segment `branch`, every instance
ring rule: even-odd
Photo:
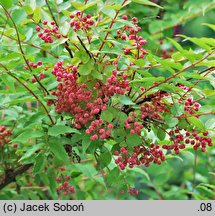
[[[41,49],[39,50],[46,52],[51,55],[55,58],[57,58],[58,60],[59,57],[51,52],[41,47],[35,45],[27,42],[25,41],[19,41],[22,43],[28,45],[37,49]],[[17,40],[16,38],[13,38],[7,35],[3,34],[3,36],[4,36],[12,40],[18,41]]]
[[[27,58],[26,60],[25,54],[22,48],[21,42],[18,30],[16,25],[14,21],[11,16],[6,9],[2,4],[0,4],[3,8],[7,16],[8,17],[9,17],[13,24],[16,32],[17,37],[17,41],[19,46],[20,51],[25,62],[31,72],[32,72],[32,70],[29,64]],[[44,87],[37,77],[37,76],[33,74],[34,77],[44,91],[49,95],[49,94],[48,90]]]
[[[91,55],[91,54],[88,49],[87,49],[85,45],[79,36],[77,34],[77,37],[82,46],[86,52],[89,56],[91,59],[93,56],[94,61],[96,62],[96,61],[93,55]]]
[[[53,125],[55,124],[47,109],[43,103],[35,93],[24,83],[12,73],[3,65],[0,63],[0,66],[4,68],[7,72],[7,74],[8,74],[15,79],[30,92],[36,99],[41,105],[44,109],[52,124]]]
[[[152,86],[147,89],[135,99],[135,103],[136,101],[138,104],[138,99],[144,95],[144,94],[152,89],[157,87],[162,84],[165,83],[170,80],[176,77],[185,71],[195,66],[200,63],[206,59],[215,52],[215,50],[212,50],[212,51],[208,53],[205,57],[186,67],[174,74],[168,77],[164,80],[163,81],[156,84]]]
[[[117,10],[115,15],[110,24],[109,29],[111,29],[113,25],[114,24],[117,17],[120,11],[121,10]],[[100,51],[101,51],[103,47],[110,32],[111,31],[107,31],[107,32],[99,49],[99,51]],[[124,0],[122,4],[121,3],[122,7],[126,2],[128,0]],[[99,54],[100,53],[98,52],[96,56],[97,58]]]
[[[20,175],[27,171],[33,164],[26,164],[22,166],[15,170],[7,172],[5,175],[4,179],[0,184],[0,190],[7,186],[9,184],[16,180],[16,176]],[[1,175],[0,180],[2,177]]]
[[[50,13],[53,20],[54,21],[55,21],[56,26],[58,26],[59,28],[59,26],[55,18],[50,6],[48,2],[48,0],[45,0],[45,1]],[[73,58],[73,55],[70,48],[69,49],[69,45],[67,41],[64,43],[64,46],[68,52],[71,58]]]
[[[172,25],[165,27],[160,30],[156,32],[152,33],[152,35],[156,35],[161,33],[165,31],[166,30],[170,29],[174,26],[177,26],[182,24],[189,20],[193,19],[193,18],[197,17],[202,14],[202,10],[199,11],[199,12],[192,14],[186,17],[182,17],[181,20],[180,20],[176,23],[175,23]],[[215,4],[214,2],[210,4],[205,8],[204,9],[205,12],[211,9],[213,9],[213,8]]]

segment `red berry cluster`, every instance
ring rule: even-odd
[[[136,146],[134,147],[134,151],[130,156],[127,149],[123,147],[120,149],[120,153],[119,151],[117,151],[113,154],[118,157],[117,158],[115,161],[115,162],[119,167],[122,171],[123,170],[127,167],[127,164],[129,168],[133,168],[135,166],[144,165],[147,167],[149,167],[151,162],[155,163],[160,165],[164,160],[165,162],[165,156],[163,152],[160,148],[160,145],[151,144],[149,147],[146,147],[142,145]]]
[[[65,195],[68,195],[70,193],[75,193],[75,191],[74,186],[69,185],[69,182],[68,182],[71,178],[70,176],[66,176],[65,178],[67,180],[64,180],[64,179],[59,177],[58,175],[56,178],[56,182],[61,182],[61,185],[58,186],[57,189],[59,192],[62,191],[63,191],[64,196]]]
[[[159,51],[161,57],[165,59],[167,59],[171,57],[171,56],[170,52],[174,52],[174,48],[172,47],[168,49],[169,50],[163,49],[161,48]],[[163,43],[163,39],[159,39],[158,42],[161,46]]]
[[[129,188],[128,191],[129,194],[132,195],[138,195],[139,191],[133,188]]]
[[[114,94],[118,94],[123,95],[125,94],[125,90],[128,91],[129,91],[130,87],[129,86],[129,81],[126,74],[118,74],[116,70],[114,70],[113,69],[112,74],[107,80],[107,83],[102,85],[97,82],[95,85],[96,88],[99,89],[101,88],[104,95],[108,98],[112,97]]]
[[[141,105],[140,104],[141,110],[141,119],[143,119],[143,121],[147,118],[152,119],[161,120],[160,112],[161,113],[168,112],[168,109],[162,101],[161,101],[165,94],[158,94],[157,96],[152,99],[151,103],[145,103]]]
[[[99,139],[99,137],[102,141],[103,140],[107,138],[110,137],[112,128],[113,128],[113,125],[105,122],[101,119],[97,120],[97,119],[93,121],[92,121],[90,125],[86,131],[86,134],[93,134],[90,139],[93,141]]]
[[[208,146],[212,146],[212,140],[209,136],[208,138],[208,131],[202,133],[202,135],[196,131],[189,132],[189,131],[177,128],[175,130],[171,130],[169,133],[170,137],[171,135],[171,141],[172,139],[173,143],[172,145],[162,145],[163,149],[172,150],[176,151],[175,152],[175,154],[179,154],[181,149],[185,149],[187,145],[192,145],[194,150],[198,150],[198,148],[201,148],[201,151],[204,152],[206,151],[207,144]]]
[[[39,76],[39,80],[41,80],[45,78],[45,74],[44,73],[40,73]],[[31,81],[33,82],[31,83],[35,83],[37,81],[35,77],[33,77]]]
[[[132,112],[131,116],[130,116],[125,120],[124,125],[125,123],[125,128],[128,129],[130,129],[130,134],[135,134],[135,133],[139,135],[140,135],[141,130],[143,127],[144,126],[140,123],[139,123],[135,120],[136,114],[135,112]]]
[[[62,37],[62,35],[58,30],[58,25],[57,27],[55,21],[51,21],[50,24],[51,27],[48,26],[48,21],[45,20],[42,22],[43,26],[44,27],[36,26],[35,30],[39,32],[38,35],[45,43],[52,43],[54,42],[53,38],[54,36],[57,40],[58,39]],[[43,32],[40,31],[42,30]]]
[[[70,14],[70,18],[73,20],[70,22],[70,26],[72,26],[74,31],[80,30],[80,29],[85,31],[89,30],[91,26],[93,26],[95,22],[93,21],[95,20],[91,19],[91,15],[89,14],[87,14],[87,15],[83,17],[83,16],[82,12],[78,11],[78,12],[75,13],[77,14]]]
[[[9,143],[10,142],[10,138],[8,138],[12,135],[12,131],[5,126],[0,125],[0,147],[1,147],[5,144]]]
[[[182,84],[180,84],[179,87],[180,88],[187,92],[190,88]]]
[[[135,17],[133,17],[131,21],[131,23],[135,26],[133,27],[127,25],[126,24],[122,30],[117,30],[116,32],[118,36],[119,39],[126,40],[130,40],[131,43],[133,47],[131,48],[124,48],[124,54],[126,55],[130,53],[131,51],[131,49],[138,50],[139,50],[140,54],[139,54],[138,58],[144,58],[144,57],[147,52],[142,46],[146,45],[147,43],[147,41],[143,39],[143,37],[142,36],[138,36],[137,34],[141,29],[141,27],[136,23],[138,23],[138,19]],[[122,18],[123,20],[127,20],[128,18],[128,16],[127,15],[123,15]]]
[[[28,63],[31,68],[32,69],[36,69],[37,67],[42,65],[43,64],[42,61],[38,61],[37,63],[29,62]],[[23,69],[25,70],[29,70],[29,67],[28,66],[24,66]]]
[[[47,105],[55,104],[55,108],[58,113],[67,112],[73,115],[74,119],[74,127],[79,129],[95,118],[95,116],[106,109],[109,98],[115,94],[124,94],[124,90],[129,89],[128,84],[129,83],[125,76],[117,75],[112,75],[108,80],[106,85],[100,81],[96,82],[93,88],[88,88],[86,83],[78,83],[78,67],[71,65],[64,67],[61,61],[56,63],[52,72],[57,78],[57,81],[60,82],[58,86],[56,91],[52,92],[53,95],[57,96],[57,100],[49,100]],[[89,130],[91,134],[94,130]],[[96,137],[94,135],[94,140]]]
[[[200,107],[200,104],[198,102],[194,102],[192,98],[187,98],[186,102],[185,100],[185,105],[184,110],[189,114],[194,114],[196,110],[197,111],[198,111]]]

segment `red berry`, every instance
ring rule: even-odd
[[[36,26],[35,30],[36,28],[36,31],[40,31],[41,30],[40,26]]]
[[[35,83],[37,81],[35,77],[32,78],[32,83]]]
[[[57,183],[58,182],[62,181],[61,180],[61,179],[58,175],[56,178]]]
[[[48,21],[46,20],[45,19],[42,23],[44,24],[42,25],[47,25]]]
[[[75,15],[74,14],[70,14],[70,18],[73,19]]]
[[[72,178],[70,176],[66,176],[66,180],[70,180]]]
[[[138,23],[138,19],[135,17],[133,17],[132,20],[132,22],[136,23],[137,21]]]
[[[119,156],[119,152],[117,151],[115,151],[114,154],[115,156]]]
[[[39,79],[40,77],[40,81],[41,80],[45,78],[45,74],[41,73]]]
[[[17,148],[18,146],[17,142],[16,144],[15,142],[13,145],[14,148]]]
[[[206,131],[202,133],[204,134],[202,135],[207,136],[209,132],[207,131]]]
[[[41,66],[43,64],[42,61],[38,61],[37,64],[39,66]]]
[[[128,16],[127,15],[123,15],[122,18],[122,19],[127,20],[128,18]]]
[[[57,39],[58,37],[58,39],[62,37],[62,35],[61,34],[57,34],[56,37]]]

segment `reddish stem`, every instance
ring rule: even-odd
[[[113,25],[114,24],[117,17],[120,11],[119,9],[117,12],[116,10],[116,13],[110,24],[109,29],[111,29]],[[108,31],[105,36],[103,41],[99,49],[99,51],[101,51],[103,47],[110,32],[111,31]],[[126,2],[127,0],[124,0],[122,4],[122,7]],[[98,57],[99,53],[97,53],[96,57]]]

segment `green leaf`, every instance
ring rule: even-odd
[[[136,65],[140,67],[141,67],[145,66],[146,62],[146,61],[142,59],[137,59],[139,60],[135,60],[134,63]]]
[[[24,160],[28,158],[33,155],[36,151],[40,150],[45,144],[43,143],[39,143],[41,144],[38,144],[31,146],[29,150],[24,153],[24,154],[19,160],[19,162]]]
[[[116,178],[117,180],[120,174],[119,168],[117,167],[116,167],[110,171],[106,176],[106,178],[109,186],[110,185],[111,186],[116,180]]]
[[[134,101],[133,103],[132,101],[128,96],[124,95],[120,97],[120,103],[124,105],[135,105]]]
[[[179,156],[173,155],[166,155],[166,159],[175,159],[175,158],[180,160],[181,162],[185,161]]]
[[[114,117],[112,112],[107,109],[101,113],[101,117],[104,121],[111,122],[113,120],[113,116]]]
[[[11,8],[13,4],[13,0],[0,0],[0,2],[6,9],[10,9]]]
[[[206,50],[207,51],[208,51],[212,50],[215,44],[215,42],[213,42],[213,43],[210,47],[210,43],[208,46],[208,42],[210,41],[210,38],[197,38],[193,37],[193,38],[182,35],[179,35],[182,37],[192,42],[202,48]]]
[[[49,145],[50,149],[54,154],[57,158],[65,162],[65,163],[69,163],[69,160],[68,155],[65,150],[62,141],[61,143],[61,139],[51,138],[49,141]]]
[[[35,159],[35,163],[33,169],[33,173],[35,174],[42,171],[44,167],[45,161],[45,156],[44,155],[40,153]]]
[[[163,9],[164,8],[154,3],[147,0],[132,0],[132,2],[133,2],[144,5],[156,7]]]
[[[114,9],[115,10],[119,10],[123,7],[122,4],[116,4],[112,5],[106,5],[105,8]]]
[[[170,114],[169,116],[166,116],[165,119],[166,122],[170,128],[171,128],[178,124],[178,122],[179,122],[177,118],[173,118]]]
[[[166,135],[165,131],[160,128],[158,128],[157,132],[157,136],[159,139],[160,140],[164,140],[166,136]]]
[[[99,164],[102,169],[109,165],[110,161],[111,163],[112,156],[111,158],[111,154],[108,150],[107,152],[101,154],[98,158]]]
[[[215,30],[215,25],[206,23],[202,23],[202,25],[205,25],[212,29],[214,32]]]
[[[103,78],[102,74],[96,70],[93,70],[91,74],[92,76],[93,77],[99,80],[102,80]]]
[[[79,74],[85,76],[91,74],[92,71],[94,67],[94,61],[92,60],[90,60],[85,64],[80,65],[78,70]]]
[[[145,178],[149,181],[150,181],[150,177],[148,173],[141,168],[139,167],[136,167],[132,168],[132,171],[136,172],[143,175],[144,177],[145,175]]]
[[[113,19],[116,13],[114,9],[104,8],[100,11],[109,17]]]
[[[88,3],[85,7],[85,9],[87,9],[97,4],[97,2],[98,4],[100,0],[95,0],[95,1]]]
[[[82,62],[84,64],[86,64],[90,59],[90,57],[86,51],[82,50],[79,51],[78,50],[75,54],[75,57],[79,58]]]
[[[142,140],[140,136],[136,134],[128,134],[126,138],[126,143],[129,147],[132,146],[136,146],[142,143]]]
[[[54,125],[54,126],[49,128],[48,131],[48,135],[53,136],[57,136],[61,134],[70,133],[75,133],[80,134],[80,133],[77,129],[69,127],[70,126],[58,125]]]
[[[40,21],[41,17],[41,7],[37,6],[35,10],[34,11],[33,20],[34,18],[36,24],[37,23]]]
[[[72,6],[76,9],[81,10],[79,11],[84,11],[85,7],[85,4],[83,3],[81,3],[74,1],[70,3],[72,4]]]
[[[27,142],[29,139],[36,138],[43,136],[44,136],[44,133],[40,131],[28,130],[30,129],[26,130],[14,139],[13,142]]]
[[[86,152],[87,149],[90,145],[91,144],[90,135],[86,135],[83,137],[82,144],[82,148],[83,152]]]
[[[57,190],[56,191],[57,185],[56,181],[55,178],[56,180],[56,175],[54,170],[51,168],[50,168],[47,173],[48,178],[49,182],[49,184],[48,184],[50,189],[52,193],[52,196],[56,197],[56,198],[53,199],[56,199],[57,197]]]
[[[162,81],[166,78],[163,77],[147,77],[143,78],[139,80],[134,80],[129,83],[148,83],[146,84],[150,83]]]
[[[196,127],[204,131],[206,130],[205,126],[201,121],[201,120],[193,116],[191,117],[189,117],[186,119]]]
[[[153,182],[154,182],[155,185],[162,185],[167,182],[169,178],[169,174],[165,172],[166,173],[162,173],[156,176]]]

